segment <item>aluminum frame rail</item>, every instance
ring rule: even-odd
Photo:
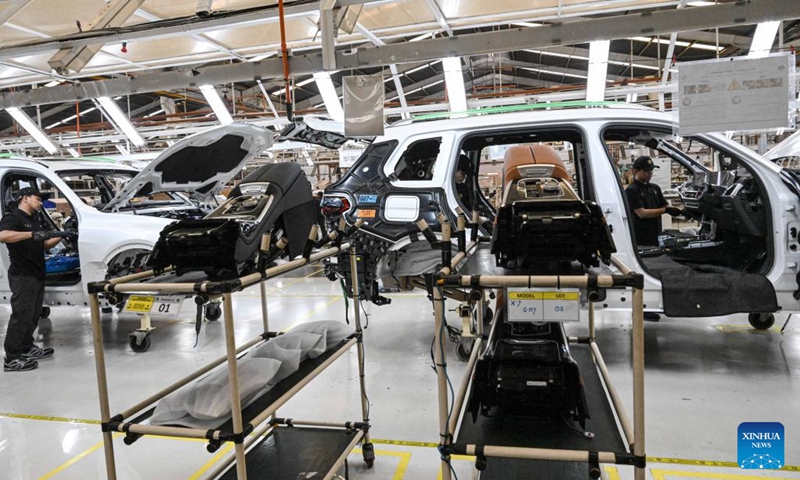
[[[125,443],[129,444],[144,435],[161,435],[175,437],[209,439],[209,448],[222,441],[233,441],[236,452],[206,478],[213,478],[235,460],[238,480],[247,479],[245,450],[274,425],[272,421],[260,430],[255,428],[272,417],[273,421],[278,409],[328,366],[353,346],[357,348],[362,415],[361,432],[351,444],[348,452],[361,442],[365,460],[370,466],[375,457],[369,434],[368,406],[365,389],[363,333],[358,307],[354,314],[355,333],[329,357],[279,398],[246,424],[242,416],[237,365],[237,355],[277,334],[269,332],[264,281],[349,250],[354,288],[354,300],[358,306],[359,296],[355,258],[355,248],[348,242],[312,254],[309,241],[304,256],[286,263],[231,280],[190,283],[130,283],[154,277],[156,273],[152,270],[89,285],[89,302],[92,326],[107,478],[113,480],[117,478],[112,433],[118,431],[128,432]],[[226,355],[116,415],[111,416],[98,294],[103,293],[135,293],[202,294],[222,296],[223,302]],[[157,401],[227,361],[230,388],[233,432],[226,434],[219,429],[202,429],[145,425],[125,420],[151,406]],[[234,318],[232,294],[256,283],[261,284],[264,333],[237,348],[234,336]],[[310,237],[316,237],[317,227],[313,226]],[[269,244],[268,238],[262,244],[263,252]],[[333,469],[345,460],[344,453]],[[324,478],[333,478],[333,470]],[[305,423],[311,425],[328,426],[332,425]],[[353,423],[345,425],[352,429]],[[334,234],[330,239],[337,240]]]

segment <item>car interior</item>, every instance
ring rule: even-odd
[[[685,180],[670,186],[673,194],[672,205],[681,205],[685,213],[676,227],[665,229],[660,237],[658,246],[638,246],[638,252],[645,266],[661,265],[667,259],[682,264],[704,264],[720,266],[751,273],[765,272],[769,267],[771,241],[767,201],[758,178],[734,155],[720,150],[695,138],[674,136],[671,132],[654,129],[611,127],[604,132],[604,140],[610,152],[626,148],[640,152],[647,151],[650,157],[670,160],[666,164],[672,171],[672,177]],[[616,162],[620,172],[621,189],[630,178],[628,164],[624,160]]]

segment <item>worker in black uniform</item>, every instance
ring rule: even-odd
[[[658,237],[662,230],[661,217],[664,213],[676,216],[684,214],[681,209],[670,206],[664,197],[659,186],[651,183],[654,168],[658,168],[649,156],[640,156],[633,162],[633,181],[626,189],[626,193],[633,223],[637,246],[658,246]]]
[[[52,357],[55,351],[51,348],[41,348],[33,343],[33,334],[37,327],[42,307],[45,283],[45,251],[57,245],[63,237],[73,236],[76,232],[69,230],[44,230],[36,214],[47,196],[31,186],[19,190],[17,197],[17,208],[4,216],[0,222],[0,242],[7,244],[10,261],[8,276],[10,287],[12,293],[10,302],[12,311],[9,321],[4,346],[5,350],[4,371],[28,371],[37,368],[39,359]]]
[[[633,181],[626,189],[626,194],[633,224],[637,247],[658,246],[658,237],[662,230],[661,217],[665,213],[673,216],[682,215],[683,210],[670,206],[664,197],[659,186],[651,183],[654,168],[658,168],[649,156],[640,156],[633,162]],[[661,318],[656,312],[644,312],[644,320],[657,321]]]

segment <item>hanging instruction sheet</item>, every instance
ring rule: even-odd
[[[770,128],[785,128],[792,127],[789,115],[790,101],[794,99],[794,77],[789,77],[794,68],[794,54],[777,54],[762,58],[739,58],[682,63],[678,64],[678,92],[676,104],[679,114],[679,127],[681,135],[711,132],[760,130]]]

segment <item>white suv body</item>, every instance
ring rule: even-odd
[[[599,108],[559,108],[554,104],[552,109],[422,122],[387,128],[385,135],[376,139],[344,177],[326,189],[323,206],[329,215],[343,215],[351,223],[360,217],[368,224],[362,229],[374,239],[371,255],[377,274],[388,286],[398,278],[429,272],[440,259],[425,243],[414,236],[413,222],[421,218],[435,226],[439,208],[454,222],[456,208],[469,209],[460,202],[454,180],[459,164],[469,157],[470,179],[484,222],[483,234],[489,236],[496,206],[477,185],[502,176],[502,151],[507,145],[542,142],[557,148],[564,159],[571,163],[574,186],[583,199],[599,203],[611,228],[619,259],[645,276],[645,303],[649,311],[663,311],[662,284],[645,263],[645,255],[636,248],[621,170],[629,169],[634,155],[647,154],[659,159],[669,177],[685,175],[685,184],[680,186],[681,198],[688,209],[698,209],[697,200],[705,187],[727,202],[707,216],[701,230],[689,231],[716,241],[721,262],[765,276],[774,287],[779,308],[785,312],[800,311],[798,279],[800,260],[800,183],[792,172],[784,170],[743,146],[715,133],[682,138],[673,134],[676,128],[672,115],[637,107],[606,106]],[[601,308],[630,308],[630,295],[623,291],[610,290]],[[626,160],[617,166],[612,151]],[[726,232],[728,244],[719,240],[721,232]]]
[[[3,215],[14,207],[13,196],[22,187],[36,185],[40,190],[58,193],[52,201],[69,213],[64,226],[78,228],[77,251],[80,263],[80,271],[54,282],[48,277],[44,300],[45,306],[88,305],[87,284],[142,268],[162,229],[173,221],[197,210],[196,206],[187,200],[186,196],[175,192],[199,192],[199,199],[208,198],[218,191],[256,155],[272,144],[272,133],[260,127],[240,124],[232,124],[187,137],[166,150],[141,172],[126,166],[102,161],[47,159],[38,160],[9,158],[0,160],[0,185],[3,200],[0,205]],[[73,187],[77,181],[102,183],[113,194],[101,194],[98,206],[92,206]],[[10,301],[10,291],[7,274],[9,262],[6,245],[0,247],[0,297],[4,303]]]

